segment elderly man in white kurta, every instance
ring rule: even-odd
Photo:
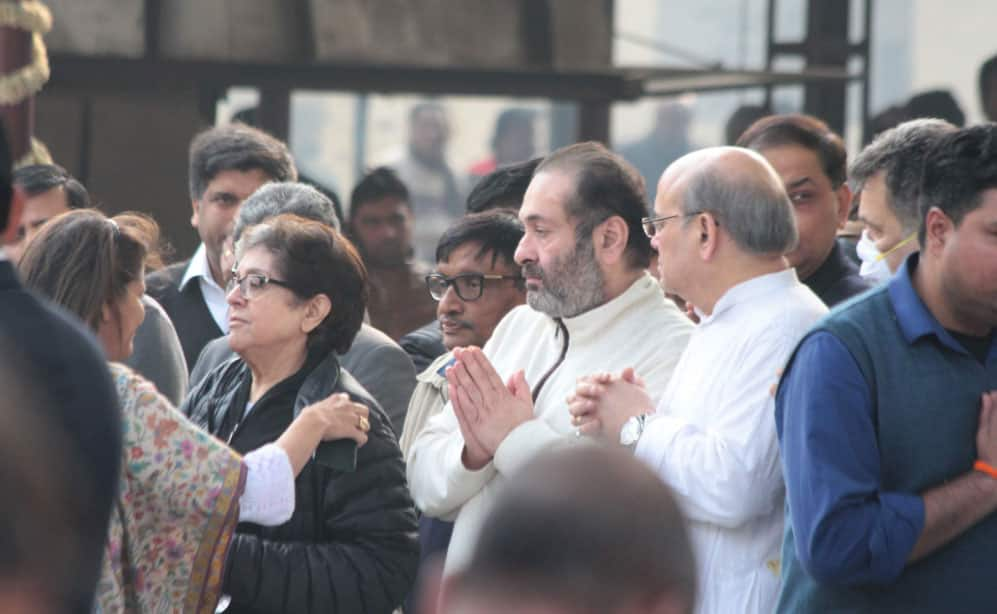
[[[803,283],[782,256],[798,241],[792,206],[776,174],[759,155],[739,148],[713,148],[689,154],[668,167],[659,182],[654,215],[644,225],[658,251],[662,283],[693,306],[700,319],[661,399],[656,402],[643,385],[638,370],[627,369],[617,375],[599,373],[583,379],[569,401],[573,421],[583,432],[631,447],[637,457],[649,464],[675,492],[689,521],[700,581],[698,613],[771,613],[778,594],[784,496],[775,429],[773,386],[801,336],[828,310]]]
[[[656,399],[664,390],[693,327],[646,272],[651,250],[640,224],[645,211],[643,186],[632,167],[600,145],[585,142],[553,152],[538,168],[524,198],[520,215],[526,230],[515,256],[526,279],[528,305],[515,308],[500,322],[483,351],[476,348],[454,349],[456,364],[447,370],[451,401],[417,437],[407,456],[409,485],[417,506],[432,517],[457,520],[444,567],[449,574],[467,563],[480,526],[505,478],[527,465],[538,452],[578,441],[564,401],[581,375],[631,365],[644,372],[649,394]]]

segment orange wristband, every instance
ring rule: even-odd
[[[977,460],[972,467],[976,470],[986,474],[995,479],[997,479],[997,469],[989,464],[981,460]]]

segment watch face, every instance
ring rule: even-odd
[[[621,429],[620,436],[620,444],[624,446],[630,446],[637,442],[639,435],[639,423],[637,417],[631,417],[626,421]]]

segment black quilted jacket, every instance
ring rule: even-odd
[[[249,369],[241,359],[235,358],[219,366],[191,391],[181,409],[196,423],[225,440],[241,454],[277,439],[300,409],[337,391],[369,406],[371,427],[368,443],[358,450],[356,471],[343,473],[309,461],[296,480],[296,509],[290,521],[274,528],[245,523],[238,525],[229,554],[223,592],[233,598],[227,614],[272,613],[348,613],[389,614],[408,593],[414,581],[418,559],[417,526],[415,510],[407,489],[403,459],[383,411],[362,386],[340,367],[333,353],[315,365],[312,360],[297,374],[274,387],[255,403],[250,413],[239,423],[248,393]]]

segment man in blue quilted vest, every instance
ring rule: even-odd
[[[997,124],[961,129],[942,136],[925,159],[921,187],[920,254],[911,254],[889,282],[833,311],[803,339],[788,366],[777,391],[776,418],[788,497],[779,612],[997,612],[997,579],[993,555],[997,537],[997,315]]]

